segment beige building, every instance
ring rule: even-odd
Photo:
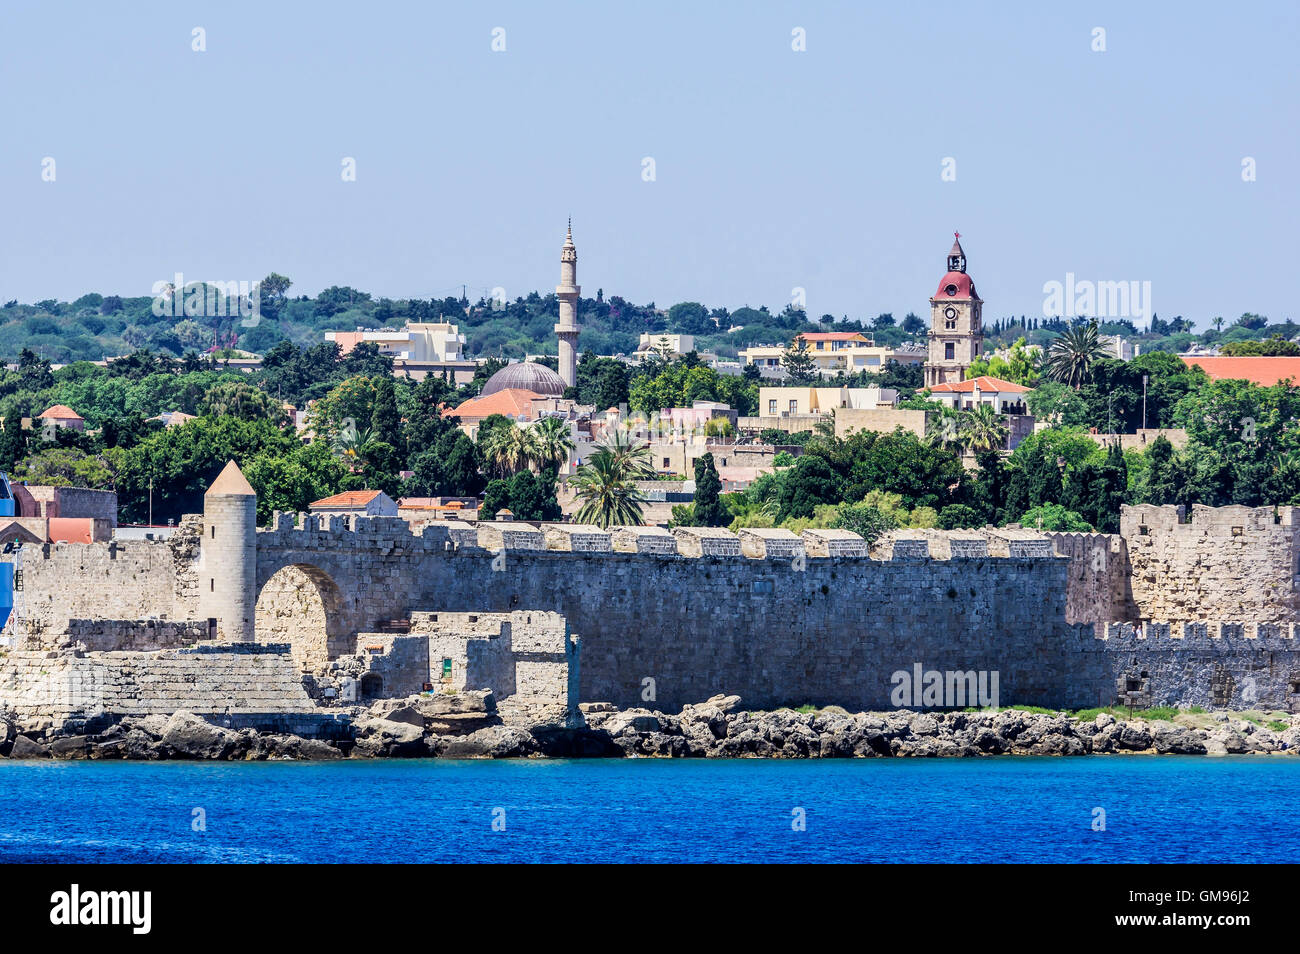
[[[973,281],[966,271],[966,259],[957,234],[947,259],[948,270],[940,281],[936,295],[931,298],[931,329],[928,335],[929,357],[925,365],[924,379],[926,387],[965,380],[967,370],[980,354],[982,345],[982,301],[978,296]]]
[[[882,433],[892,433],[899,428],[912,433],[923,439],[926,434],[926,412],[921,410],[901,409],[892,406],[873,409],[855,409],[849,408],[837,410],[835,414],[835,434],[837,438],[844,439],[855,433],[867,431]]]
[[[926,355],[917,351],[876,346],[871,336],[861,332],[811,332],[797,335],[793,344],[804,346],[822,376],[833,376],[840,373],[853,374],[860,372],[880,373],[891,360],[900,364],[923,364]],[[784,374],[780,363],[787,346],[775,345],[758,345],[740,351],[739,356],[743,365],[753,364],[768,376],[780,376]]]
[[[822,387],[802,386],[798,387],[762,387],[759,391],[759,418],[799,417],[822,414],[842,408],[871,409],[896,406],[898,399],[897,390],[876,388]]]

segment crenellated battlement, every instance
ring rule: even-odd
[[[1082,649],[1108,652],[1127,651],[1188,651],[1300,652],[1300,623],[1283,624],[1259,622],[1220,621],[1184,622],[1121,622],[1099,623],[1074,623],[1067,626],[1067,635],[1078,640]]]
[[[907,530],[894,532],[872,547],[862,537],[847,530],[810,529],[798,534],[781,528],[742,528],[737,534],[722,528],[681,527],[670,530],[654,527],[612,527],[608,529],[585,525],[496,522],[425,524],[414,528],[401,517],[373,517],[275,512],[271,528],[257,530],[257,548],[295,550],[352,548],[496,553],[502,551],[552,552],[586,556],[631,554],[696,559],[705,557],[750,560],[839,558],[870,561],[913,560],[1017,559],[1050,560],[1056,558],[1048,536],[1028,531]]]

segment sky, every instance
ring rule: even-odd
[[[73,299],[87,292],[145,295],[161,280],[254,281],[274,270],[292,278],[294,295],[346,284],[386,297],[547,293],[556,286],[566,221],[571,215],[584,296],[617,294],[638,303],[783,307],[801,292],[810,315],[926,314],[957,229],[988,319],[1042,313],[1050,281],[1150,281],[1150,311],[1197,321],[1249,312],[1300,319],[1294,293],[1300,196],[1299,70],[1300,4],[780,3],[130,3],[5,1],[0,15],[0,300]]]

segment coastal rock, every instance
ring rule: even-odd
[[[648,733],[657,733],[661,731],[661,723],[654,713],[643,709],[633,709],[617,713],[602,721],[601,728],[616,738],[625,734]]]
[[[361,757],[407,757],[425,754],[424,728],[407,723],[377,718],[366,718],[356,724],[356,743],[352,754]]]
[[[1118,747],[1125,750],[1136,751],[1145,751],[1151,747],[1152,737],[1150,731],[1142,722],[1122,722],[1117,740]]]
[[[1204,754],[1206,750],[1205,743],[1197,732],[1189,728],[1169,723],[1161,723],[1155,726],[1153,737],[1153,746],[1158,754]]]
[[[185,711],[178,711],[168,719],[160,738],[161,744],[168,753],[174,757],[204,759],[220,759],[229,757],[233,753],[238,735],[230,730],[215,726],[195,714]]]
[[[477,731],[464,738],[445,740],[437,748],[437,754],[447,758],[513,758],[529,754],[532,748],[532,737],[522,730],[507,726],[492,726]]]
[[[51,757],[63,759],[72,759],[85,757],[88,753],[91,745],[90,737],[85,735],[63,737],[55,739],[49,744]]]
[[[47,745],[37,742],[26,735],[20,734],[14,738],[8,757],[12,759],[29,759],[48,758],[51,752]]]

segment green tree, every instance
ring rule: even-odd
[[[0,466],[8,473],[12,473],[15,464],[25,456],[27,445],[27,436],[21,425],[21,415],[17,408],[11,406],[10,412],[4,416],[3,431],[0,435]]]
[[[1088,532],[1094,529],[1082,516],[1058,504],[1044,504],[1023,513],[1018,522],[1024,527],[1054,532]]]
[[[697,526],[718,527],[725,526],[731,522],[732,518],[720,500],[721,484],[712,453],[706,453],[695,459],[694,467],[695,491],[693,516]]]
[[[480,510],[480,518],[491,520],[503,509],[509,509],[510,489],[508,482],[500,478],[488,481]]]
[[[815,360],[808,351],[806,344],[800,340],[797,344],[793,344],[784,351],[780,360],[782,368],[786,371],[791,385],[801,386],[810,384],[819,377]]]
[[[863,537],[870,546],[886,533],[898,527],[898,521],[893,515],[885,512],[875,506],[864,504],[847,505],[839,509],[837,518],[833,525],[835,528],[848,530]]]

